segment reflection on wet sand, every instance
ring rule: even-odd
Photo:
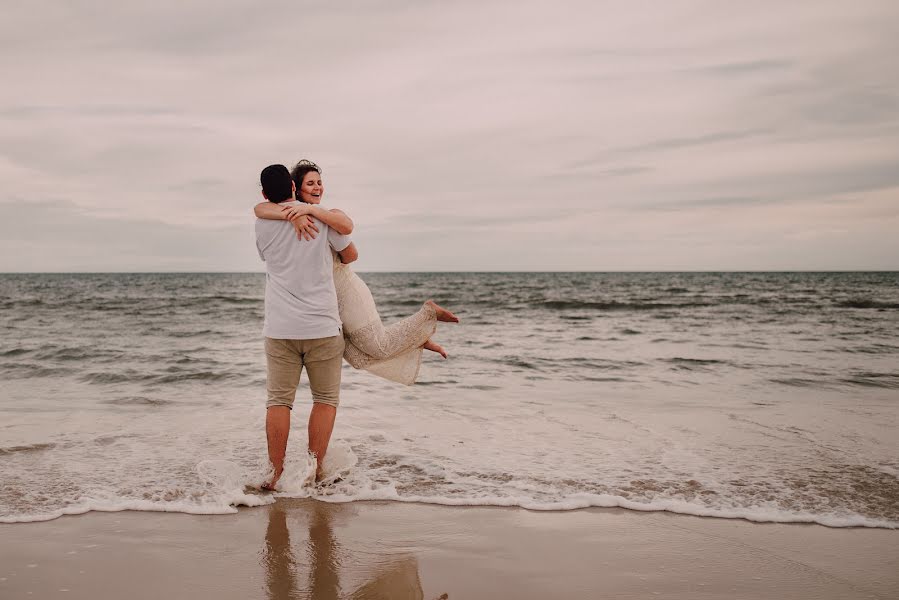
[[[373,575],[367,576],[367,581],[350,593],[342,596],[340,588],[340,569],[345,570],[348,575],[355,569],[368,569],[350,556],[335,539],[331,522],[334,507],[316,501],[310,504],[308,544],[305,557],[298,558],[291,543],[286,510],[277,502],[269,507],[269,519],[262,556],[267,592],[270,600],[284,600],[302,598],[317,600],[332,600],[342,598],[350,600],[423,600],[423,592],[419,578],[417,561],[411,556],[400,556],[386,564],[378,564]],[[302,584],[302,572],[308,573],[307,585]]]

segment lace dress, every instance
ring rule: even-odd
[[[435,333],[437,324],[435,308],[426,304],[414,315],[385,327],[382,322],[369,288],[349,267],[334,258],[334,282],[346,345],[344,358],[354,368],[363,369],[383,378],[410,386],[417,379],[423,350],[421,346]]]

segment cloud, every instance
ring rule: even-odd
[[[762,136],[770,134],[771,130],[759,129],[749,129],[751,130],[722,131],[693,136],[661,139],[638,145],[618,148],[617,152],[628,153],[641,153],[662,150],[667,150],[712,145],[721,142],[740,140]]]
[[[21,222],[3,229],[5,249],[29,248],[0,261],[0,270],[261,269],[252,247],[250,208],[259,200],[258,171],[267,164],[309,158],[325,167],[326,203],[346,209],[357,223],[359,240],[365,242],[364,267],[372,270],[632,268],[728,268],[710,256],[732,259],[734,268],[779,268],[779,255],[758,251],[744,256],[727,245],[741,238],[741,248],[772,246],[770,233],[730,221],[736,212],[783,225],[777,245],[793,266],[826,269],[828,234],[801,236],[794,208],[847,203],[840,225],[859,246],[845,251],[862,266],[893,244],[891,236],[872,225],[861,209],[896,185],[895,147],[899,147],[899,87],[893,63],[899,44],[891,28],[899,9],[887,0],[858,5],[829,0],[811,6],[774,3],[742,6],[687,2],[652,7],[576,0],[561,9],[544,1],[298,3],[135,1],[117,5],[85,0],[59,5],[39,0],[7,6],[0,28],[0,64],[10,85],[0,90],[0,172],[4,217]],[[36,222],[15,211],[42,215]],[[829,221],[815,231],[834,232]]]
[[[786,205],[799,205],[809,208],[836,201],[847,202],[846,197],[893,190],[899,187],[899,161],[876,164],[868,164],[854,168],[805,170],[793,172],[772,173],[763,179],[751,177],[738,177],[669,189],[667,197],[663,200],[654,199],[643,202],[629,202],[626,206],[646,211],[699,210],[720,207],[727,207],[736,211],[769,205],[773,210]],[[741,193],[732,193],[738,189]]]
[[[253,231],[246,227],[209,227],[205,229],[174,226],[160,222],[123,218],[98,218],[70,203],[62,202],[30,205],[22,203],[0,203],[0,272],[31,272],[35,263],[46,265],[41,271],[222,271],[222,258],[230,265],[226,270],[250,271],[259,270],[258,260],[249,253],[254,252]],[[243,247],[234,247],[237,239]]]
[[[781,59],[762,59],[749,61],[720,63],[707,66],[696,69],[697,72],[717,76],[736,76],[762,74],[767,74],[792,68],[795,64],[790,61]]]

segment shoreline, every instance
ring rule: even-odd
[[[449,503],[424,500],[408,500],[377,498],[365,498],[330,502],[316,497],[274,496],[275,502],[309,500],[335,505],[374,503],[392,503],[463,509],[507,509],[549,514],[596,510],[600,511],[619,510],[630,513],[660,514],[701,519],[711,519],[727,521],[735,521],[759,525],[782,525],[817,526],[835,530],[872,530],[899,531],[899,524],[885,521],[881,524],[862,524],[836,525],[820,521],[811,516],[806,520],[794,520],[756,519],[745,516],[731,516],[680,511],[662,508],[644,508],[616,505],[601,506],[593,505],[564,508],[534,508],[520,505]],[[0,518],[0,526],[46,523],[69,517],[76,517],[94,513],[121,513],[125,512],[181,514],[196,516],[222,517],[236,514],[240,511],[272,505],[261,501],[257,504],[245,504],[241,503],[229,505],[233,510],[222,510],[218,512],[205,512],[177,509],[156,508],[149,506],[139,508],[128,506],[121,508],[85,508],[33,520],[5,521]],[[254,494],[264,498],[269,496],[264,493]],[[633,505],[640,506],[639,502]]]
[[[899,534],[894,530],[854,527],[835,528],[813,524],[756,523],[740,519],[697,517],[666,512],[642,512],[619,508],[589,508],[545,512],[514,507],[464,507],[374,500],[338,504],[306,499],[278,498],[273,505],[239,509],[232,515],[195,515],[144,511],[92,512],[48,521],[0,525],[0,597],[64,597],[195,598],[440,598],[578,598],[585,597],[740,598],[890,598],[899,595]]]

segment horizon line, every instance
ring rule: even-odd
[[[629,270],[430,270],[426,271],[420,270],[397,271],[383,270],[354,271],[361,274],[475,274],[519,273],[523,274],[546,273],[558,273],[562,274],[579,273],[593,273],[597,274],[614,273],[899,273],[899,268],[894,269],[736,269],[732,270],[722,269],[673,269],[653,270],[649,269]],[[85,275],[114,274],[254,274],[265,275],[265,271],[186,270],[180,271],[158,271],[149,270],[145,271],[16,271],[0,272],[0,275]]]

